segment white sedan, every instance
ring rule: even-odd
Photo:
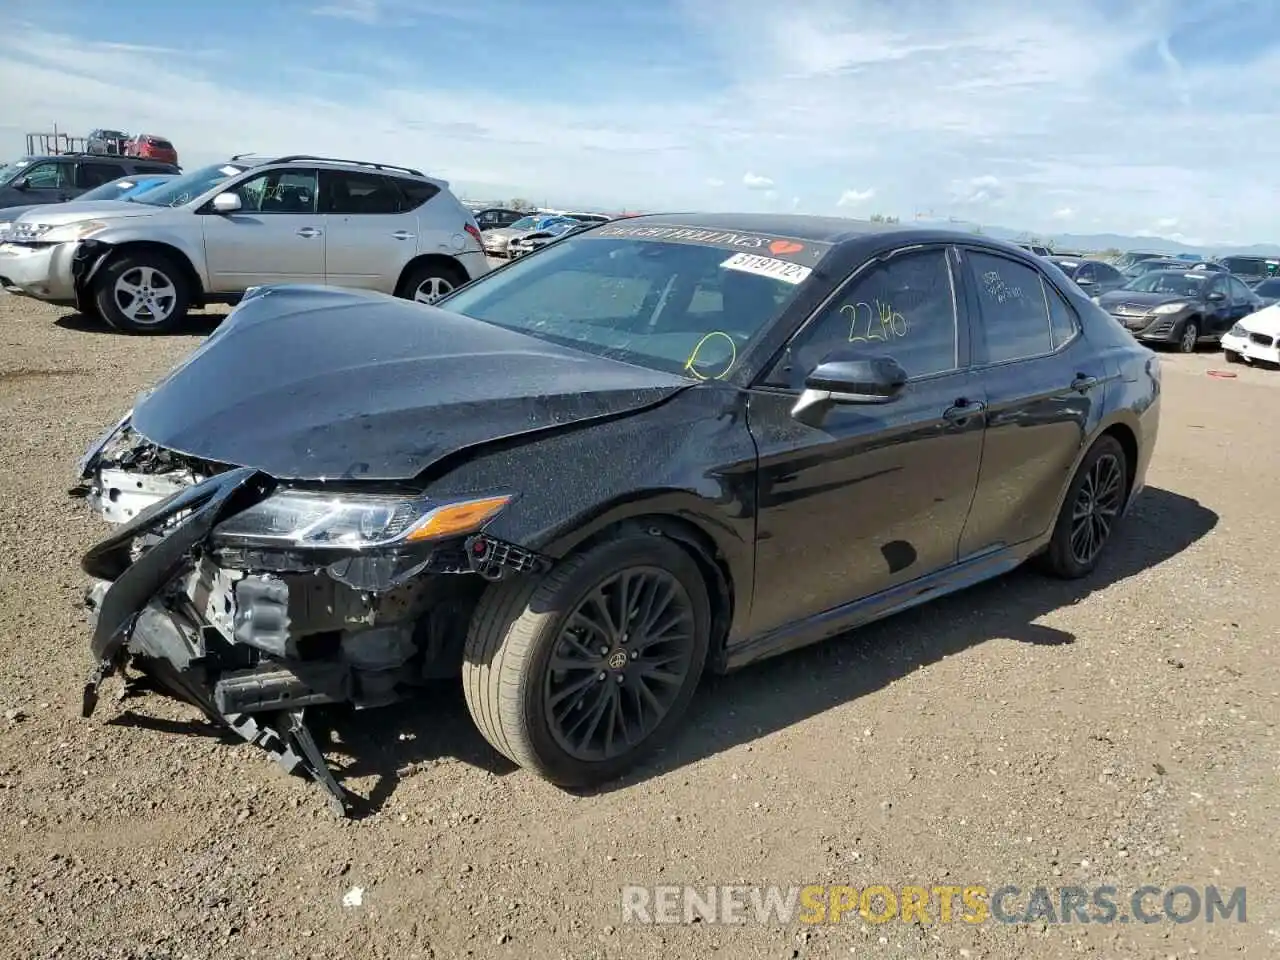
[[[1222,337],[1221,344],[1227,362],[1251,361],[1262,361],[1280,365],[1280,304],[1274,304],[1241,319]]]

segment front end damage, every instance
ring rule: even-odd
[[[128,416],[96,443],[81,461],[79,494],[116,530],[86,554],[81,564],[93,579],[85,597],[93,624],[91,645],[94,667],[84,692],[83,715],[92,715],[103,679],[132,667],[160,691],[201,708],[208,717],[267,750],[288,770],[308,774],[326,789],[336,812],[350,814],[353,799],[333,775],[308,725],[308,712],[333,705],[370,709],[410,697],[426,680],[457,675],[471,609],[487,582],[544,568],[546,558],[484,534],[483,527],[512,498],[504,494],[436,504],[410,489],[368,491],[334,485],[288,486],[255,469],[201,461],[156,447],[131,429]]]

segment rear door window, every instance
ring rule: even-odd
[[[970,249],[966,255],[976,287],[980,313],[980,324],[987,362],[997,363],[1045,355],[1054,351],[1054,336],[1046,292],[1047,288],[1039,272],[1027,265],[995,254]]]
[[[78,165],[78,186],[87,190],[109,183],[126,175],[126,171],[123,166],[117,164],[97,162],[85,162]]]
[[[400,212],[402,203],[400,193],[389,178],[379,174],[361,172],[321,170],[321,191],[324,198],[322,213],[349,215],[385,215]]]

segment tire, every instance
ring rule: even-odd
[[[184,322],[189,308],[190,292],[185,274],[169,257],[149,251],[121,255],[104,266],[94,284],[94,302],[101,317],[115,329],[132,334],[155,334],[172,332]],[[138,292],[129,294],[130,287]]]
[[[1185,354],[1190,354],[1195,352],[1197,347],[1200,331],[1198,324],[1195,320],[1188,320],[1180,333],[1178,343],[1178,351]]]
[[[1114,437],[1106,434],[1097,440],[1085,456],[1070,484],[1047,548],[1038,558],[1040,568],[1048,574],[1063,579],[1078,579],[1092,572],[1111,537],[1123,511],[1128,495],[1128,463],[1124,449]],[[1097,471],[1110,473],[1110,466],[1099,467],[1105,460],[1113,467],[1119,483],[1113,499],[1110,495],[1093,497],[1096,507],[1106,507],[1110,514],[1105,533],[1091,555],[1086,556],[1072,548],[1076,530],[1076,507],[1081,504],[1083,491],[1092,480],[1097,485]],[[1109,482],[1101,485],[1109,488]]]
[[[464,652],[462,683],[469,712],[483,736],[498,751],[519,765],[562,787],[585,787],[611,780],[633,767],[646,755],[665,741],[679,724],[697,687],[706,659],[712,619],[706,586],[695,560],[674,541],[646,534],[623,535],[561,561],[542,577],[523,577],[490,586],[474,610]],[[648,596],[650,605],[641,618],[639,609],[626,619],[644,621],[630,626],[606,648],[604,641],[564,633],[569,621],[586,624],[589,596],[621,575],[633,577],[630,608],[638,608]],[[603,741],[606,730],[588,729],[593,711],[603,701],[610,705],[599,709],[614,724],[613,703],[636,721],[630,746],[606,739],[597,752],[595,747],[572,750],[574,735],[585,731],[591,740],[597,732]],[[688,625],[688,642],[658,641],[646,646],[644,622],[653,627],[677,614]],[[683,658],[675,664],[682,677],[677,683],[645,681],[646,672],[654,669],[654,658]],[[669,583],[676,606],[653,607],[652,594],[637,586],[642,576]],[[552,670],[553,653],[561,662],[575,665],[563,671]],[[665,700],[665,712],[652,705]],[[648,726],[639,722],[648,710]],[[620,749],[607,753],[611,741]]]
[[[458,266],[446,263],[428,261],[414,267],[405,275],[396,296],[418,302],[429,303],[467,282],[468,278]],[[429,292],[435,290],[434,296]]]
[[[1237,364],[1242,362],[1242,357],[1238,352],[1230,350],[1224,348],[1224,358],[1226,363],[1231,364]]]

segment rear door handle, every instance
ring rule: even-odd
[[[1077,392],[1084,393],[1096,386],[1099,382],[1098,378],[1084,374],[1077,374],[1071,383],[1071,388]]]
[[[960,423],[982,413],[986,408],[986,404],[982,402],[961,398],[953,405],[947,408],[943,413],[944,419],[952,423]]]
[[[400,240],[409,240],[415,238],[415,234],[400,229],[392,234],[393,238]]]
[[[304,238],[315,238],[321,236],[322,232],[320,229],[312,227],[304,227],[297,230],[297,235]]]

